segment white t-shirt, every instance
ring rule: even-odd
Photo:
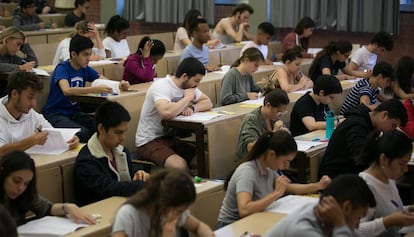
[[[264,44],[260,45],[257,44],[253,41],[249,41],[251,42],[246,43],[240,52],[240,56],[242,56],[243,53],[247,48],[254,47],[259,49],[263,55],[264,59],[267,59],[268,53],[268,46],[266,45],[262,45]]]
[[[144,209],[138,209],[130,204],[125,204],[119,209],[116,215],[113,225],[112,229],[112,233],[123,231],[127,236],[132,237],[138,236],[141,237],[149,237],[149,232],[151,224],[150,221],[150,217]],[[187,209],[182,215],[179,221],[178,226],[179,227],[183,226],[190,214]]]
[[[168,76],[165,78],[159,79],[153,82],[147,91],[144,103],[143,104],[136,134],[136,147],[140,147],[157,138],[164,136],[168,134],[168,130],[163,127],[161,123],[162,119],[157,109],[156,110],[155,102],[159,100],[166,100],[169,102],[176,102],[180,100],[184,97],[184,89],[178,88],[173,81],[174,79]],[[195,97],[193,101],[195,102],[199,100],[202,94],[202,93],[197,87],[195,90]]]
[[[365,46],[363,46],[355,51],[352,57],[351,61],[355,63],[358,67],[357,71],[358,70],[361,71],[366,69],[368,70],[373,69],[376,63],[377,59],[377,55],[368,51]]]
[[[130,50],[127,42],[126,39],[124,39],[118,42],[113,39],[114,38],[107,36],[103,41],[104,49],[107,50],[111,51],[111,57],[114,58],[124,58],[129,56],[130,54]]]
[[[183,27],[179,27],[177,30],[175,38],[174,46],[174,50],[179,51],[183,51],[186,46],[180,41],[184,39],[189,39],[186,29]]]
[[[66,38],[61,41],[60,42],[57,47],[53,61],[53,65],[56,65],[61,62],[68,60],[70,57],[69,46],[70,48],[70,42],[71,38]],[[99,55],[100,59],[105,59],[106,57],[105,50],[103,49],[99,50],[98,48],[92,48],[92,54],[95,55]]]

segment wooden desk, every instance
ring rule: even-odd
[[[275,224],[284,218],[286,214],[270,212],[259,212],[261,213],[256,213],[239,220],[229,225],[215,231],[216,236],[218,237],[241,236],[245,236],[243,235],[246,231],[251,234],[253,233],[261,235],[262,236],[268,232]]]
[[[67,237],[82,237],[111,236],[112,226],[117,211],[122,204],[126,202],[127,198],[123,197],[111,197],[98,202],[87,205],[81,208],[84,212],[91,214],[100,214],[102,218],[97,221],[97,224],[88,226],[80,229],[66,236]]]

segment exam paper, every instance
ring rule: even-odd
[[[26,150],[27,153],[32,154],[53,155],[57,155],[62,153],[69,149],[67,142],[69,140],[81,129],[78,128],[45,128],[41,130],[49,133],[45,144],[41,145],[36,145]]]
[[[214,112],[196,112],[189,116],[186,116],[180,115],[175,118],[175,120],[189,121],[196,122],[202,122],[207,121],[212,119],[224,115]]]
[[[80,224],[73,222],[70,218],[51,216],[45,216],[45,217],[35,220],[29,222],[25,224],[17,227],[19,237],[35,237],[39,236],[44,237],[54,237],[63,236],[73,232],[77,229],[82,227],[89,226],[82,223]]]
[[[289,214],[292,213],[309,205],[315,205],[318,203],[319,199],[314,197],[310,197],[297,195],[289,195],[275,201],[269,206],[266,209],[266,211],[272,212]]]

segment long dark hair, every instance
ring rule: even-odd
[[[400,88],[406,93],[411,93],[412,83],[411,79],[412,79],[414,72],[414,58],[410,56],[404,56],[399,59],[399,60],[395,67],[396,80]]]
[[[329,42],[316,56],[311,65],[309,69],[309,75],[313,75],[322,58],[326,55],[330,56],[334,54],[338,51],[343,54],[344,54],[351,51],[352,49],[352,44],[348,41],[344,40],[340,40],[335,42],[333,41]]]
[[[161,41],[157,39],[152,39],[148,36],[146,36],[142,38],[138,45],[138,47],[136,53],[136,54],[141,55],[142,55],[142,51],[146,43],[151,40],[153,42],[153,46],[150,51],[150,56],[162,56],[165,54],[166,50],[165,46],[162,41]]]
[[[315,22],[309,17],[305,17],[301,19],[296,26],[295,30],[294,31],[296,34],[301,35],[303,34],[305,29],[312,28],[316,27],[315,26]],[[310,37],[304,37],[300,39],[300,41],[301,45],[304,50],[307,50],[309,46],[309,43]]]
[[[162,218],[161,213],[167,209],[173,207],[188,206],[194,202],[196,198],[196,194],[195,187],[190,177],[182,171],[170,169],[159,169],[152,173],[149,180],[141,191],[137,192],[127,203],[131,204],[136,208],[148,208],[151,212],[149,215],[151,219],[151,223],[149,236],[159,236],[161,233],[161,220]]]
[[[191,22],[199,17],[201,17],[201,12],[199,10],[195,9],[192,9],[188,11],[185,16],[183,22],[180,26],[186,29],[188,37],[191,38],[190,31],[190,26]]]
[[[4,184],[5,180],[9,177],[11,173],[21,170],[29,170],[33,172],[33,178],[29,183],[25,191],[19,196],[13,200],[7,200],[10,211],[13,215],[19,213],[24,213],[29,209],[32,204],[32,200],[34,199],[37,194],[36,183],[36,176],[35,165],[33,159],[26,153],[22,151],[13,151],[4,155],[0,160],[0,182],[1,186],[0,191],[0,203],[5,204],[7,198],[5,192],[4,188]]]
[[[288,155],[297,152],[297,145],[294,139],[290,133],[286,131],[281,130],[274,132],[266,132],[260,136],[253,146],[251,150],[236,166],[230,173],[226,179],[224,186],[226,190],[230,180],[233,174],[239,165],[245,162],[254,160],[259,158],[263,155],[269,150],[273,150],[276,154],[278,156]]]

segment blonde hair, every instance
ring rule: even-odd
[[[7,28],[0,33],[0,43],[4,43],[5,40],[10,38],[13,39],[20,39],[25,40],[25,36],[23,32],[19,30],[15,27],[12,26]]]

